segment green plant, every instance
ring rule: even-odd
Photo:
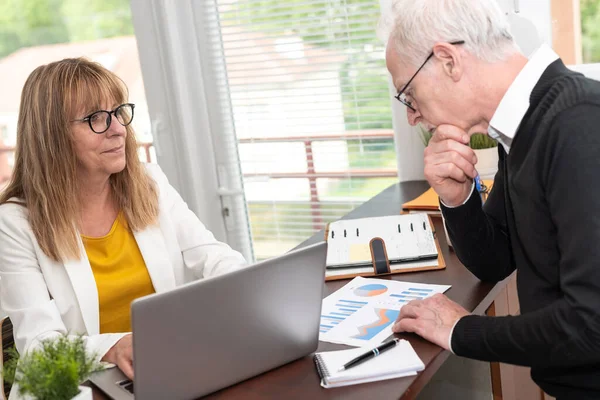
[[[421,125],[420,124],[417,126],[417,130],[422,141],[425,147],[427,147],[430,140],[433,134],[433,133],[425,128]]]
[[[485,149],[490,148],[497,147],[497,142],[486,134],[476,133],[471,136],[470,141],[470,147],[473,149]],[[433,133],[429,131],[420,125],[419,125],[417,129],[422,140],[425,146],[427,146],[433,134]]]
[[[473,149],[484,149],[497,147],[498,143],[487,134],[477,133],[471,136],[470,141],[470,147]]]
[[[80,335],[72,339],[64,336],[58,338],[46,340],[41,343],[41,348],[27,353],[20,358],[15,349],[11,349],[12,358],[4,365],[4,379],[11,383],[18,385],[19,395],[24,396],[28,395],[38,400],[70,400],[79,393],[79,384],[85,381],[93,373],[103,368],[95,356],[87,353],[83,339]]]

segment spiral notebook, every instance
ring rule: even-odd
[[[366,352],[365,348],[356,348],[352,349],[317,353],[314,358],[318,373],[321,379],[321,385],[325,388],[331,388],[390,379],[407,376],[416,375],[420,371],[424,369],[424,365],[408,341],[402,339],[398,345],[374,358],[356,366],[340,372],[337,371],[347,362]]]

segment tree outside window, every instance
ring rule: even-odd
[[[583,63],[596,63],[600,62],[600,0],[581,0],[580,4],[581,16],[582,42],[583,52],[582,50]]]

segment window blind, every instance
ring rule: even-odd
[[[397,169],[394,147],[387,73],[384,58],[384,45],[375,34],[380,13],[379,0],[311,0],[289,1],[259,0],[253,1],[205,0],[202,25],[208,46],[217,89],[214,97],[221,110],[222,144],[236,150],[239,158],[222,169],[241,169],[251,226],[254,254],[258,260],[284,253],[396,181]]]

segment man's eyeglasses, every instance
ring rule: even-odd
[[[412,106],[412,102],[408,99],[404,93],[410,84],[414,79],[419,72],[425,65],[434,55],[433,50],[423,63],[417,70],[413,76],[409,80],[402,88],[395,97],[397,100],[406,106],[414,112],[417,110]],[[451,42],[448,44],[456,45],[463,44],[466,42],[464,40]]]
[[[98,134],[106,132],[110,127],[112,120],[112,115],[114,115],[119,123],[124,126],[129,125],[133,120],[135,104],[127,103],[116,107],[113,111],[101,110],[97,111],[81,119],[75,120],[73,121],[84,122],[88,122],[89,125],[92,131]]]

